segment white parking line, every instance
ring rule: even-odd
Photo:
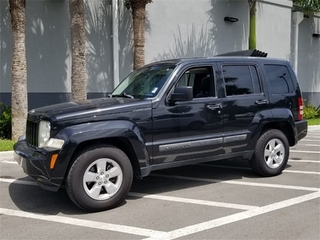
[[[309,163],[320,163],[320,160],[303,160],[289,159],[289,162],[294,162]]]
[[[164,234],[164,232],[147,229],[128,226],[101,222],[85,220],[80,219],[61,216],[45,215],[36,214],[28,212],[24,212],[24,211],[0,208],[0,214],[2,214],[17,217],[29,218],[33,219],[46,221],[59,223],[71,225],[96,229],[103,230],[118,232],[142,236],[149,237],[156,235]]]
[[[242,210],[250,210],[255,208],[258,206],[254,206],[239,204],[226,203],[211,201],[194,199],[177,197],[167,196],[155,194],[148,194],[133,192],[129,192],[129,196],[137,197],[142,198],[146,198],[159,200],[176,202],[192,204],[203,205],[217,207],[228,208]],[[0,178],[0,182],[28,185],[33,186],[39,186],[36,182],[13,179],[10,179]]]
[[[67,224],[75,226],[85,227],[95,229],[118,232],[147,237],[147,239],[175,239],[179,238],[211,229],[228,224],[251,218],[260,215],[298,204],[315,199],[320,197],[320,188],[305,188],[301,187],[272,184],[256,184],[252,183],[249,185],[262,186],[269,186],[301,190],[316,191],[316,192],[297,197],[260,207],[254,207],[249,210],[204,222],[177,229],[169,232],[159,231],[148,229],[107,223],[60,216],[46,215],[37,214],[16,210],[0,208],[0,214],[8,215],[10,216],[27,218],[52,222]],[[0,178],[0,181],[7,182],[14,182],[19,181],[19,184],[27,184],[29,181],[21,181],[13,179],[6,179]],[[240,184],[243,182],[231,181],[227,181],[229,183],[236,184]],[[174,178],[181,178],[190,180],[190,179],[194,180],[196,178],[187,178],[174,176]],[[136,196],[146,196],[136,192]],[[165,200],[171,201],[169,196]],[[179,198],[172,198],[176,202]],[[173,176],[164,176],[168,178]],[[151,198],[155,195],[149,195]],[[156,194],[157,199],[160,196]]]
[[[15,161],[9,160],[1,160],[0,162],[10,164],[19,164]]]
[[[314,135],[312,136],[308,136],[307,140],[308,139],[311,139],[309,138],[314,139],[319,139],[320,141],[320,136]]]
[[[299,153],[305,153],[316,154],[320,154],[320,151],[309,151],[295,150],[290,150],[290,152]]]
[[[320,191],[305,195],[264,206],[219,218],[185,227],[168,232],[160,231],[115,224],[86,220],[61,216],[45,215],[36,214],[24,211],[0,208],[0,214],[18,217],[28,218],[45,221],[60,223],[83,227],[109,231],[119,232],[123,233],[148,237],[147,239],[174,239],[186,236],[228,224],[247,219],[260,215],[291,206],[315,199],[320,197]]]
[[[26,185],[35,186],[40,186],[35,182],[22,180],[14,179],[0,178],[0,182],[11,183]]]
[[[305,171],[293,170],[285,170],[282,172],[293,173],[307,174],[316,175],[320,175],[320,172]]]
[[[302,142],[309,141],[312,142],[320,142],[320,140],[315,140],[307,139],[303,139],[299,141]],[[300,144],[299,143],[299,145],[300,145]]]
[[[301,146],[308,146],[315,147],[313,146],[317,147],[320,147],[320,144],[299,144],[299,148]]]
[[[131,196],[144,198],[148,198],[152,199],[169,201],[176,202],[194,204],[210,206],[217,207],[229,208],[233,209],[246,210],[251,210],[257,208],[257,206],[244,205],[240,204],[235,204],[218,202],[203,200],[194,199],[177,197],[168,196],[153,194],[146,194],[131,192],[127,195]]]
[[[251,168],[245,167],[231,166],[219,165],[203,164],[197,164],[200,166],[204,166],[216,168],[220,168],[233,169],[246,170],[251,171]],[[282,171],[284,172],[293,173],[307,174],[320,175],[320,172],[306,171],[292,170],[288,170],[286,169]],[[320,161],[313,161],[316,163],[320,163]],[[309,163],[311,162],[309,161],[308,161]]]
[[[277,184],[259,183],[240,181],[230,180],[216,179],[198,178],[190,177],[186,177],[173,175],[155,174],[151,174],[151,176],[168,178],[185,180],[189,180],[194,181],[215,183],[230,184],[241,185],[245,186],[262,187],[274,188],[283,189],[299,190],[306,191],[320,191],[320,188],[307,187],[299,186],[285,185]]]
[[[254,217],[260,215],[268,213],[277,210],[288,207],[308,201],[315,199],[320,197],[320,191],[313,193],[290,199],[275,203],[251,210],[234,214],[205,222],[189,226],[175,230],[169,232],[164,235],[163,234],[159,235],[155,235],[146,239],[175,239],[179,238],[211,229],[228,224],[236,222]]]

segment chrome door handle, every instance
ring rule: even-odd
[[[255,101],[255,104],[261,105],[264,104],[268,104],[269,103],[268,100],[264,99],[263,100],[259,100]]]
[[[206,106],[208,107],[207,108],[211,110],[220,109],[222,108],[221,104],[210,104]]]

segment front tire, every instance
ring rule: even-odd
[[[255,149],[254,155],[250,162],[251,168],[257,173],[262,176],[270,177],[271,176],[275,176],[281,174],[287,164],[289,155],[289,144],[287,139],[283,132],[274,128],[263,133],[258,140]]]
[[[75,160],[71,167],[66,180],[66,190],[71,200],[79,207],[87,211],[101,211],[113,208],[120,204],[123,201],[131,187],[133,176],[132,166],[127,156],[124,152],[117,148],[103,145],[99,145],[90,148],[82,152]]]

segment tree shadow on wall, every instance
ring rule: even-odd
[[[11,69],[12,63],[11,59],[12,51],[12,39],[10,17],[8,3],[1,1],[0,4],[0,70],[1,68],[0,75],[0,102],[2,102],[6,105],[11,105],[11,101],[10,97],[5,98],[3,93],[7,90],[11,90],[12,81],[11,80]]]
[[[307,101],[306,103],[310,103],[316,106],[320,105],[317,101],[318,98],[315,95],[316,90],[319,89],[319,85],[320,65],[319,61],[320,57],[320,43],[319,39],[312,36],[313,33],[320,33],[320,23],[316,25],[315,23],[316,19],[312,15],[302,21],[299,26],[300,30],[299,29],[298,65],[298,69],[299,81],[308,81],[307,91],[309,94],[305,97]],[[302,28],[304,31],[302,32]],[[320,19],[317,20],[320,21]]]
[[[198,57],[213,56],[215,52],[214,37],[209,34],[206,30],[207,28],[203,26],[202,27],[199,34],[196,33],[196,28],[193,24],[190,29],[192,30],[187,32],[187,37],[183,39],[180,25],[178,28],[177,34],[173,34],[174,42],[174,48],[169,48],[169,52],[158,55],[155,59],[155,61],[167,59],[178,58],[194,57]]]
[[[69,24],[65,24],[68,19],[68,3],[58,1],[27,1],[26,8],[26,48],[29,101],[29,106],[37,107],[70,100],[68,94],[64,94],[68,91],[70,82],[68,80],[70,55],[69,36],[70,35]],[[30,92],[38,92],[52,94],[63,93],[53,98],[49,97],[40,101],[36,98],[30,98]]]
[[[247,0],[243,1],[234,1],[228,0],[224,1],[218,0],[211,0],[211,9],[206,12],[208,16],[212,27],[209,32],[214,37],[216,49],[216,54],[220,54],[228,52],[243,50],[248,48],[249,16],[249,9]],[[238,22],[232,23],[223,21],[226,16],[238,18]]]
[[[87,68],[87,88],[88,92],[99,92],[103,89],[105,94],[113,89],[113,79],[112,42],[112,8],[111,1],[87,1],[85,5],[86,21],[86,42],[87,46],[86,50]]]
[[[248,16],[244,20],[242,15],[249,16],[242,13],[248,10],[248,6],[247,1],[228,1],[211,0],[211,7],[207,12],[204,8],[205,13],[208,17],[208,21],[200,26],[196,26],[194,23],[190,23],[187,28],[186,38],[184,31],[178,24],[177,31],[173,33],[173,38],[174,42],[173,47],[169,47],[169,51],[158,55],[154,60],[161,60],[174,58],[195,57],[207,57],[214,56],[221,53],[229,52],[238,50],[242,50],[248,46]],[[239,22],[232,24],[224,22],[224,17],[230,14],[234,17],[239,18]]]
[[[133,38],[132,21],[131,12],[125,8],[123,4],[119,6],[119,67],[121,70],[119,74],[120,79],[123,79],[128,73],[132,71],[133,67],[133,55],[134,53]]]

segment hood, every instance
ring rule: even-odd
[[[127,98],[100,98],[98,99],[93,99],[81,101],[73,102],[69,102],[52,105],[47,106],[31,110],[29,113],[29,117],[34,116],[38,118],[47,118],[53,121],[61,121],[71,119],[83,118],[95,116],[99,116],[103,115],[121,113],[128,112],[137,111],[142,108],[148,108],[152,105],[150,100],[131,99]]]

